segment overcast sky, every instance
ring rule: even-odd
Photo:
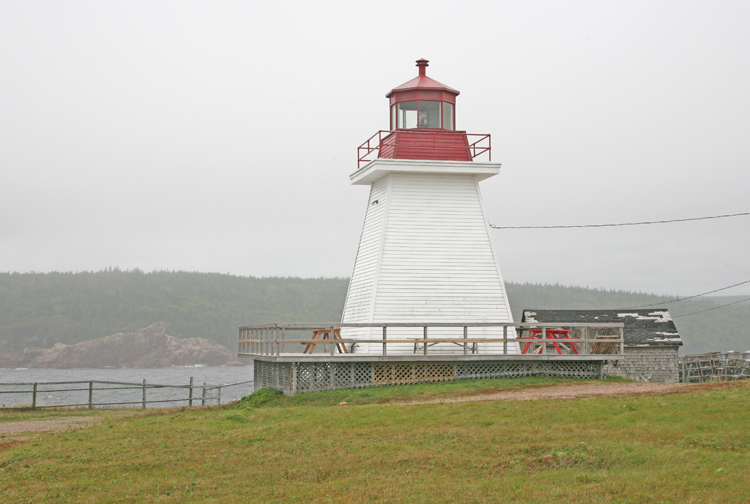
[[[566,225],[688,218],[750,211],[750,1],[535,1],[449,2],[195,1],[101,2],[7,0],[0,2],[0,271],[83,271],[109,267],[201,271],[260,276],[350,276],[368,198],[368,188],[350,185],[348,177],[356,168],[356,147],[379,129],[388,129],[387,91],[416,76],[415,59],[429,58],[428,75],[458,90],[457,126],[471,133],[492,133],[492,161],[504,163],[500,175],[481,183],[488,219],[495,225]],[[574,230],[492,231],[506,280],[574,285],[687,296],[750,279],[750,217],[739,218],[642,227]],[[750,294],[749,285],[723,294]]]

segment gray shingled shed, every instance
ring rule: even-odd
[[[544,310],[524,309],[521,322],[534,323],[564,323],[583,322],[591,323],[602,322],[620,322],[624,324],[625,359],[617,363],[609,363],[604,372],[640,381],[655,382],[679,382],[679,366],[678,351],[682,341],[668,310],[664,309],[581,310]]]

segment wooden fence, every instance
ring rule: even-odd
[[[252,383],[253,380],[221,385],[195,385],[192,376],[188,385],[147,384],[146,378],[140,383],[95,380],[22,383],[0,383],[0,409],[84,407],[91,409],[98,407],[140,407],[145,409],[148,405],[181,403],[188,406],[213,404],[221,405],[221,389]],[[40,404],[40,395],[48,399],[50,394],[55,394],[63,400],[76,400],[69,403]],[[26,397],[26,402],[6,404],[5,397],[10,397],[15,401],[17,396]],[[156,390],[169,392],[167,397],[153,397]],[[116,400],[101,399],[103,393]],[[95,393],[99,394],[99,400],[95,400]],[[152,391],[150,400],[148,391]]]
[[[750,379],[750,351],[744,352],[715,352],[703,354],[687,355],[681,358],[681,382],[686,383],[695,383],[719,381],[730,381],[746,379]]]

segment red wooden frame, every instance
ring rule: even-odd
[[[527,341],[526,345],[523,349],[521,353],[526,355],[529,350],[531,345],[535,343],[541,343],[541,345],[546,345],[551,342],[559,355],[563,354],[561,349],[556,340],[572,339],[570,336],[570,330],[547,328],[545,331],[545,338],[536,337],[542,335],[542,328],[531,328],[529,331],[529,337],[520,337],[516,339],[522,342]],[[572,351],[578,356],[579,353],[574,343],[570,342],[569,344]],[[542,352],[543,348],[540,345],[538,354]],[[536,353],[534,350],[532,353]]]

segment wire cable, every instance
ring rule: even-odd
[[[622,308],[617,308],[623,310],[647,308],[693,299],[710,294],[727,290],[732,288],[750,283],[750,280],[746,280],[735,284],[691,296],[650,304],[637,306],[633,306]],[[509,303],[511,307],[524,308],[523,306]],[[715,309],[717,308],[712,308],[706,311]],[[730,305],[721,305],[725,307]],[[734,305],[738,303],[730,303]],[[698,311],[693,313],[699,313]]]
[[[730,289],[731,288],[750,283],[750,279],[742,282],[725,287],[695,295],[682,298],[677,298],[673,300],[669,301],[665,301],[657,303],[645,305],[629,307],[624,309],[634,309],[645,308],[663,305],[696,298],[704,296],[710,294]]]
[[[750,301],[750,297],[744,299],[730,303],[711,308],[688,313],[684,314],[677,315],[673,315],[672,318],[678,318],[687,316],[706,312],[721,309],[730,306],[742,303],[748,301]]]
[[[559,229],[582,228],[597,228],[608,227],[631,226],[642,225],[661,224],[679,222],[697,221],[702,220],[726,218],[750,215],[750,211],[745,213],[729,214],[714,216],[709,216],[693,218],[664,220],[637,222],[602,224],[576,225],[533,226],[499,226],[489,223],[489,226],[494,229]]]

